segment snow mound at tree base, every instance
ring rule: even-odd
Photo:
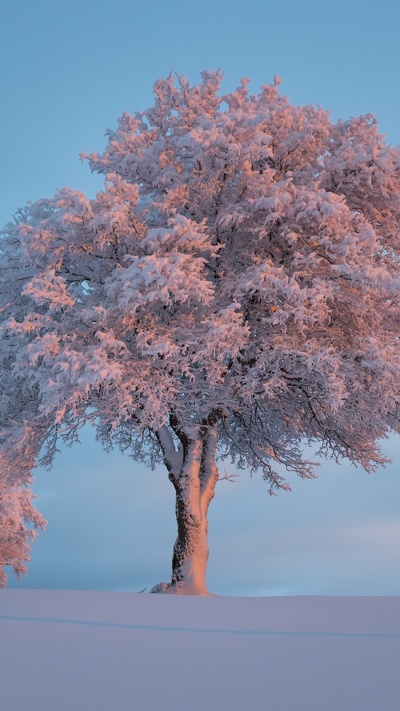
[[[202,588],[200,592],[185,585],[184,582],[180,583],[172,584],[164,582],[160,582],[151,588],[149,592],[159,594],[187,595],[206,596],[213,596],[213,594],[203,589]]]
[[[244,711],[398,711],[400,694],[398,663],[400,656],[400,597],[289,597],[251,598],[207,597],[104,592],[13,590],[0,590],[0,652],[1,708],[5,711],[119,711],[171,709],[175,711],[221,711]]]

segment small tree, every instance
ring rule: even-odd
[[[92,423],[105,450],[115,446],[152,466],[163,461],[176,492],[177,539],[174,547],[171,584],[155,586],[157,591],[206,594],[207,510],[219,475],[215,456],[228,457],[239,467],[261,472],[271,491],[289,486],[273,467],[275,462],[303,477],[313,477],[313,463],[302,458],[303,443],[319,444],[319,454],[347,459],[369,471],[384,461],[377,441],[399,427],[400,378],[399,301],[400,152],[385,144],[371,115],[334,123],[322,109],[292,106],[278,91],[279,79],[256,95],[249,93],[245,79],[233,94],[219,96],[220,73],[204,72],[200,83],[192,87],[185,78],[159,80],[154,86],[155,106],[141,114],[122,116],[103,154],[86,156],[92,169],[105,174],[105,188],[92,200],[69,188],[20,210],[1,240],[1,399],[0,560],[22,573],[33,529],[45,524],[32,505],[28,487],[35,464],[51,465],[59,442],[74,443],[83,424]]]

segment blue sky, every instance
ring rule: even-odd
[[[79,159],[79,152],[101,150],[105,143],[104,134],[122,112],[146,108],[150,103],[153,80],[174,70],[196,81],[202,69],[223,69],[225,90],[232,90],[242,75],[252,79],[254,91],[278,74],[284,81],[281,89],[296,104],[318,104],[330,110],[334,118],[373,112],[389,142],[400,144],[400,94],[398,82],[400,5],[393,2],[343,1],[323,5],[315,0],[280,3],[254,0],[226,2],[204,0],[200,6],[182,1],[139,3],[134,0],[70,0],[65,4],[50,0],[3,0],[0,11],[1,173],[0,225],[9,221],[16,208],[67,185],[93,196],[102,184]],[[294,481],[294,492],[270,499],[261,480],[244,475],[235,483],[221,482],[210,510],[210,560],[208,582],[212,591],[229,594],[400,594],[400,440],[392,438],[385,448],[394,461],[386,470],[370,477],[345,465],[323,464],[317,482]],[[163,472],[147,472],[119,454],[104,455],[85,432],[82,446],[61,454],[52,473],[37,472],[38,506],[49,520],[48,530],[35,543],[29,576],[16,585],[27,587],[114,589],[141,589],[168,578],[175,530],[173,491]]]

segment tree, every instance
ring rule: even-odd
[[[282,475],[284,468],[306,478],[314,475],[314,464],[303,457],[304,442],[318,447],[318,455],[345,458],[369,471],[385,461],[378,440],[399,429],[400,376],[399,299],[400,151],[385,144],[372,115],[333,123],[321,108],[292,106],[278,90],[279,79],[251,95],[245,79],[234,93],[220,96],[220,73],[204,72],[200,83],[192,87],[184,77],[161,79],[154,85],[155,107],[133,116],[123,114],[103,154],[85,156],[92,170],[105,174],[105,188],[91,201],[78,191],[64,189],[19,211],[1,239],[1,399],[0,560],[23,572],[29,541],[44,522],[30,500],[31,470],[38,464],[51,466],[59,442],[74,443],[83,424],[92,423],[105,450],[116,446],[152,466],[163,461],[176,492],[177,539],[174,547],[171,582],[154,589],[183,593],[206,594],[207,512],[218,478],[217,457],[229,457],[238,467],[261,472],[271,491],[289,487]]]

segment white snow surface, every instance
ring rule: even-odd
[[[112,592],[0,590],[0,682],[2,711],[118,711],[173,709],[177,711],[245,711],[397,711],[400,707],[400,597],[325,597],[318,596],[251,598],[178,596]]]

